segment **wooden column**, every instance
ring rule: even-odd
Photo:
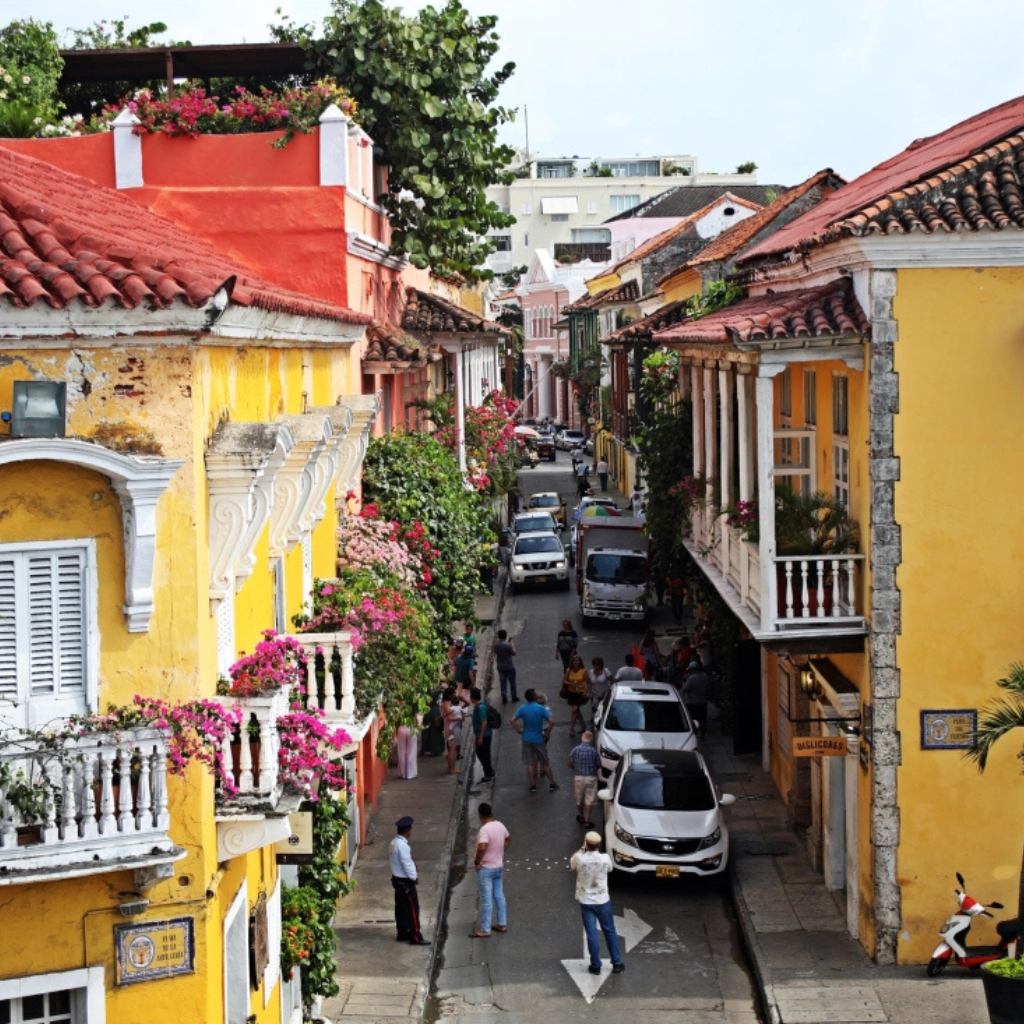
[[[692,403],[693,476],[700,476],[704,470],[704,438],[703,429],[704,425],[702,371],[698,364],[690,367]]]
[[[758,375],[755,381],[755,392],[758,424],[757,443],[757,475],[759,498],[759,523],[760,597],[761,627],[766,633],[773,628],[773,621],[777,613],[777,585],[774,559],[775,555],[775,535],[773,410],[774,400],[774,375],[782,370],[782,366],[758,367]]]
[[[728,506],[734,503],[733,482],[734,437],[733,432],[733,411],[735,399],[735,377],[731,366],[719,363],[718,380],[720,415],[720,446],[719,454],[720,460],[719,479],[721,506]],[[719,525],[723,575],[728,577],[729,563],[729,545],[730,539],[725,523],[727,517],[723,516]]]
[[[737,423],[739,450],[739,480],[738,501],[751,501],[754,491],[754,458],[755,444],[752,437],[753,419],[751,412],[751,378],[748,367],[740,365],[736,381]]]

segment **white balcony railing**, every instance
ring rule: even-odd
[[[245,798],[264,798],[275,804],[280,795],[278,754],[280,743],[277,727],[278,720],[289,713],[290,696],[287,690],[282,689],[266,696],[252,697],[224,698],[225,707],[239,707],[243,714],[238,740],[230,739],[225,741],[223,752],[225,766],[231,771],[238,791],[237,796],[229,799],[222,798],[221,803],[244,802]]]
[[[166,778],[167,768],[167,735],[150,727],[62,740],[58,747],[40,745],[34,740],[0,745],[0,760],[9,771],[4,774],[14,780],[5,791],[0,787],[0,882],[30,880],[40,870],[52,877],[72,876],[173,861],[184,855],[170,839]],[[26,785],[39,797],[39,806],[25,810]]]
[[[775,557],[779,594],[777,623],[787,626],[794,624],[802,625],[833,624],[844,619],[863,618],[856,606],[856,574],[864,557],[861,553],[835,555]]]
[[[341,631],[332,633],[303,633],[291,634],[290,638],[303,646],[307,661],[306,700],[309,705],[317,705],[329,719],[338,719],[351,722],[356,718],[353,664],[353,652],[350,632]],[[316,659],[318,651],[323,656],[323,687],[317,680]]]
[[[862,631],[865,622],[859,587],[859,578],[864,557],[861,553],[834,555],[780,556],[774,559],[776,570],[769,582],[771,608],[769,632],[777,633],[847,631]],[[754,635],[765,636],[762,600],[761,561],[759,547],[743,538],[739,530],[726,526],[724,517],[715,522],[709,510],[698,507],[693,510],[690,546],[698,561],[716,587],[746,622]]]

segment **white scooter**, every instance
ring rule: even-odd
[[[960,888],[954,890],[960,910],[950,916],[940,930],[942,940],[936,948],[927,967],[927,975],[933,977],[939,975],[953,961],[962,966],[977,970],[984,962],[1015,956],[1013,948],[1019,931],[1019,921],[1015,919],[997,922],[996,928],[1000,944],[991,946],[967,946],[967,940],[972,918],[981,915],[993,917],[985,905],[972,898],[965,891],[965,882],[959,871],[956,875]],[[997,901],[987,905],[994,909],[1003,909],[1003,905]]]

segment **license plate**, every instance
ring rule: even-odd
[[[661,878],[678,878],[680,873],[679,868],[675,866],[656,866],[656,877]]]
[[[548,581],[546,576],[539,576],[534,578],[534,582],[538,584],[543,584]]]

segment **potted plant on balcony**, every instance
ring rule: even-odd
[[[837,497],[826,492],[814,492],[806,495],[785,484],[775,487],[775,521],[776,555],[780,557],[800,557],[844,554],[856,551],[859,540],[859,525],[850,516],[845,504]],[[832,614],[832,568],[824,568],[820,582],[824,593],[824,615]],[[786,565],[780,562],[777,566],[778,580],[778,606],[780,615],[786,615]],[[815,616],[819,613],[818,587],[809,585],[809,614]],[[794,591],[799,582],[795,577],[793,583]]]
[[[974,761],[980,772],[984,772],[992,749],[998,740],[1015,728],[1024,728],[1024,662],[1011,665],[1007,676],[997,681],[997,685],[1006,692],[1006,696],[993,700],[981,710],[978,730],[974,735],[972,747],[964,753],[967,758]],[[1016,958],[994,961],[983,965],[982,977],[991,1024],[1022,1024],[1024,1020],[1024,961],[1020,958],[1024,949],[1024,934],[1017,934]],[[1017,921],[1024,921],[1024,857],[1022,865],[1019,887]],[[1024,759],[1024,748],[1017,756]]]

